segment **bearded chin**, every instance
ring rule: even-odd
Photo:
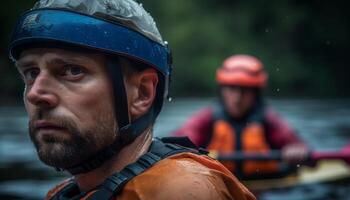
[[[39,134],[33,129],[31,125],[29,127],[30,136],[33,143],[37,151],[39,157],[42,162],[50,166],[57,168],[61,168],[66,169],[81,163],[97,153],[100,150],[109,145],[110,145],[111,141],[114,141],[115,137],[114,131],[108,128],[112,126],[103,126],[101,123],[99,127],[91,131],[78,131],[78,129],[71,125],[67,132],[61,134],[70,134],[63,137],[60,135],[47,135],[43,136]]]
[[[66,168],[71,167],[87,159],[90,155],[94,154],[97,147],[97,145],[89,142],[84,138],[80,137],[73,137],[68,141],[57,141],[56,138],[45,138],[45,141],[40,142],[33,140],[36,147],[38,155],[41,161],[50,166],[61,168]],[[46,142],[43,144],[41,143]]]

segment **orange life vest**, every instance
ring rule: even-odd
[[[231,153],[235,151],[253,152],[262,153],[268,153],[271,149],[269,144],[266,138],[264,127],[261,123],[257,122],[252,122],[247,124],[243,129],[240,134],[237,134],[235,130],[231,124],[224,120],[221,119],[214,122],[213,128],[213,132],[211,140],[207,148],[210,150],[213,150],[224,153]],[[273,173],[278,171],[279,166],[277,161],[245,161],[241,163],[235,163],[228,161],[222,163],[230,170],[235,173],[239,176],[248,176],[261,174],[268,173]]]
[[[255,197],[219,162],[205,155],[200,155],[197,150],[191,149],[168,143],[166,144],[156,139],[152,144],[149,152],[144,155],[134,163],[129,165],[119,172],[106,179],[108,184],[103,183],[95,189],[87,193],[81,192],[73,179],[70,179],[57,186],[49,192],[45,200],[71,199],[88,200],[95,199],[102,200],[106,199],[115,200],[124,200],[129,199],[140,200],[183,199],[230,199],[255,200]],[[145,171],[138,173],[141,167],[144,166]],[[115,183],[120,184],[117,190],[115,187]],[[155,165],[148,166],[150,162]],[[132,177],[125,182],[127,177]],[[114,176],[119,174],[123,176]]]
[[[218,162],[208,157],[189,153],[181,153],[167,158],[161,161],[151,168],[142,174],[136,177],[125,185],[121,193],[109,200],[147,200],[178,199],[182,200],[189,199],[228,199],[251,200],[255,200],[254,196],[223,166]],[[53,188],[48,194],[45,200],[55,200],[54,196],[62,191],[72,180],[68,180]],[[95,190],[81,196],[78,200],[87,200],[97,191]]]

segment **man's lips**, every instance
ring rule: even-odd
[[[44,120],[39,120],[34,122],[34,126],[35,130],[61,130],[65,128],[61,126],[56,123]]]

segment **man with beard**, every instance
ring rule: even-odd
[[[25,83],[24,100],[26,109],[29,115],[29,128],[30,136],[36,148],[40,159],[47,165],[70,172],[73,176],[48,192],[47,199],[174,199],[255,199],[247,189],[226,169],[218,162],[204,155],[198,150],[183,147],[174,143],[174,138],[152,139],[152,127],[162,107],[163,98],[166,94],[171,70],[171,55],[166,42],[164,42],[151,16],[138,4],[131,0],[107,0],[101,1],[79,0],[41,0],[20,18],[14,30],[10,46],[10,56],[14,61]],[[188,140],[183,139],[177,141],[185,146],[191,145]]]

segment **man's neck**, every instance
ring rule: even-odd
[[[133,142],[127,146],[123,148],[120,152],[105,163],[100,167],[87,173],[83,174],[79,174],[75,175],[75,179],[81,191],[89,191],[93,189],[99,185],[108,177],[114,173],[123,169],[127,165],[134,162],[141,156],[147,152],[152,141],[151,127],[150,129],[148,129],[142,134]]]

